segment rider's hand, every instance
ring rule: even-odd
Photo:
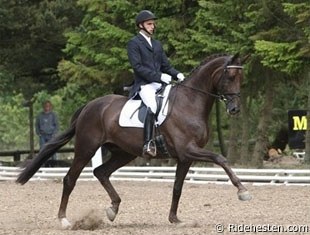
[[[170,75],[163,73],[162,73],[161,77],[161,81],[165,82],[163,83],[169,84],[171,82],[172,78]]]
[[[184,74],[183,73],[179,73],[177,74],[178,82],[182,82],[185,78]]]

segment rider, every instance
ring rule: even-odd
[[[156,156],[156,147],[154,141],[152,140],[155,116],[157,108],[155,97],[155,93],[161,88],[164,83],[169,84],[172,79],[177,79],[182,82],[185,78],[183,74],[171,66],[160,42],[152,38],[156,28],[155,21],[158,18],[150,11],[142,9],[136,17],[136,26],[138,27],[139,33],[128,42],[127,49],[129,60],[134,72],[135,80],[129,96],[133,99],[138,93],[142,100],[147,107],[147,112],[144,123],[144,137],[143,156],[149,155],[152,156]]]

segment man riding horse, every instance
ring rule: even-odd
[[[147,111],[144,123],[144,143],[142,156],[146,157],[148,155],[152,157],[156,155],[156,146],[153,140],[153,133],[155,117],[155,114],[157,110],[157,104],[155,98],[155,93],[161,88],[163,84],[169,84],[172,79],[183,81],[185,77],[183,74],[171,66],[163,49],[162,45],[159,41],[152,38],[156,28],[155,21],[157,18],[151,11],[143,10],[136,16],[136,25],[140,32],[128,42],[127,48],[129,60],[134,72],[135,80],[129,96],[133,98],[137,95],[139,95],[143,102],[147,107]]]

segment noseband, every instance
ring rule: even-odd
[[[210,92],[205,91],[192,87],[187,86],[181,83],[178,83],[178,85],[197,91],[206,95],[209,95],[218,99],[221,101],[225,102],[225,104],[229,103],[230,102],[235,98],[233,97],[240,97],[240,93],[233,93],[217,94]],[[219,81],[223,78],[225,73],[230,69],[243,69],[243,66],[235,65],[226,65],[223,70],[223,72],[219,80]],[[231,96],[231,98],[229,99],[227,99],[227,96]]]

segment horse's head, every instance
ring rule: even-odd
[[[243,76],[242,66],[239,58],[238,54],[228,58],[222,67],[218,71],[215,75],[216,76],[215,81],[215,87],[219,95],[221,100],[225,102],[226,106],[226,109],[229,114],[236,114],[240,112],[240,87]]]
[[[191,74],[190,79],[186,79],[184,84],[180,84],[181,86],[189,88],[196,91],[200,94],[207,95],[207,100],[213,102],[209,97],[217,98],[225,102],[227,111],[230,114],[236,114],[240,112],[240,87],[243,76],[242,69],[243,69],[241,60],[237,54],[233,56],[214,55],[207,58],[197,67],[193,70]]]

